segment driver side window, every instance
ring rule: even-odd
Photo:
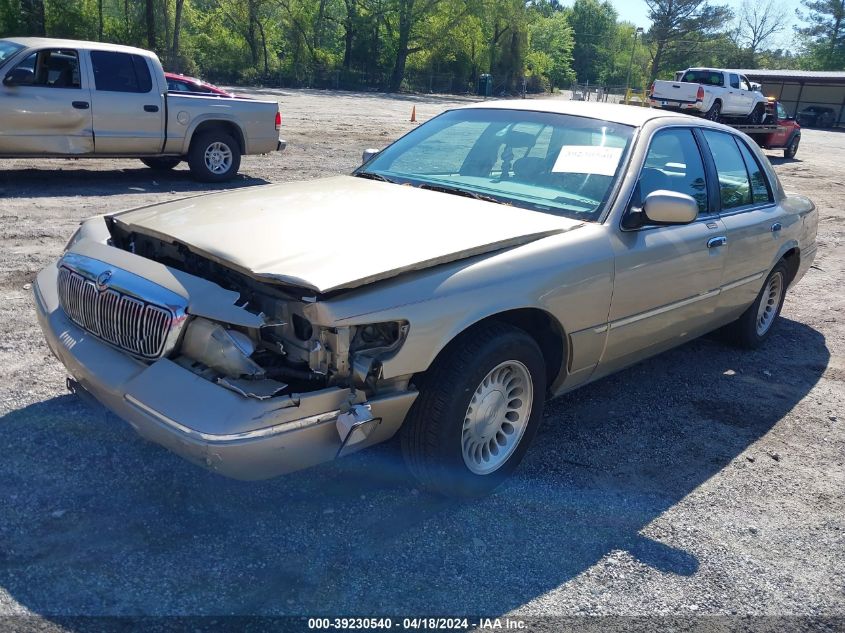
[[[12,73],[18,85],[58,88],[80,88],[80,77],[77,51],[71,50],[47,49],[33,53],[16,66]]]
[[[647,196],[656,190],[666,190],[689,195],[698,203],[699,215],[707,215],[709,211],[704,165],[694,135],[690,129],[679,128],[664,130],[656,133],[652,139],[632,200],[632,207],[641,208]]]

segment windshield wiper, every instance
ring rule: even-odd
[[[422,183],[416,186],[422,189],[424,189],[456,195],[499,204],[509,204],[497,198],[468,190],[459,188],[427,183]]]
[[[363,171],[355,174],[356,177],[364,178],[378,181],[391,183],[395,184],[395,181],[375,172],[369,172]]]

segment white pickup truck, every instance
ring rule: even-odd
[[[658,80],[653,83],[649,92],[650,106],[699,115],[711,120],[718,120],[722,118],[741,118],[752,125],[761,123],[766,113],[767,99],[762,93],[754,89],[746,77],[734,71],[720,69],[700,68],[691,68],[679,73],[677,81]]]
[[[154,53],[136,48],[92,42],[35,38],[0,38],[0,157],[135,157],[154,169],[171,169],[186,159],[195,178],[216,183],[236,176],[243,154],[262,154],[284,149],[285,143],[278,138],[281,119],[277,102],[169,93],[162,66]]]

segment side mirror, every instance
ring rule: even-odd
[[[376,149],[371,148],[369,149],[365,149],[362,154],[362,165],[368,162],[382,150]]]
[[[32,71],[28,69],[19,67],[12,70],[4,77],[3,82],[4,85],[10,87],[32,83],[33,77],[34,76]]]
[[[656,224],[688,224],[695,220],[698,214],[698,204],[695,199],[688,195],[666,190],[658,190],[649,194],[644,201],[643,211],[649,222]]]

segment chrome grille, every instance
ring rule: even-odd
[[[58,287],[60,304],[67,316],[81,327],[109,343],[140,357],[151,359],[161,357],[174,320],[174,315],[170,310],[127,295],[110,288],[99,290],[96,283],[62,266],[59,270]]]

